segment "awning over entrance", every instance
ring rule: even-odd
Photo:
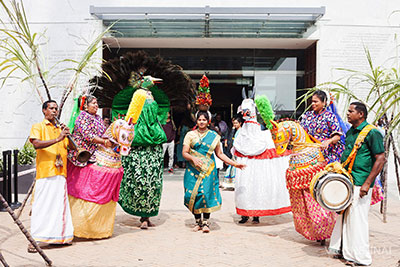
[[[272,7],[268,8],[264,7],[184,7],[106,7],[90,6],[90,13],[99,19],[103,20],[104,25],[108,26],[115,23],[112,27],[114,37],[139,38],[186,38],[301,38],[308,28],[315,24],[316,21],[324,15],[325,11],[325,7],[306,8],[302,7]]]

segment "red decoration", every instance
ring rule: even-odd
[[[210,93],[209,82],[208,78],[204,75],[203,75],[199,83],[199,86],[196,98],[196,106],[197,104],[199,109],[204,111],[209,109],[209,108],[212,104],[211,94]]]
[[[81,99],[81,103],[80,108],[81,112],[84,108],[84,105],[86,100],[86,96],[82,96]]]
[[[209,87],[209,82],[208,78],[204,75],[203,75],[200,81],[200,87],[207,88]]]

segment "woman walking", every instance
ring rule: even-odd
[[[185,206],[193,213],[196,221],[196,225],[193,230],[196,231],[202,230],[205,234],[210,231],[209,223],[210,213],[219,210],[222,202],[219,190],[219,182],[215,165],[215,160],[213,154],[214,150],[216,156],[226,163],[240,169],[244,168],[245,164],[240,164],[228,158],[223,152],[220,145],[220,136],[214,131],[208,129],[211,117],[208,111],[199,111],[196,116],[196,129],[187,133],[184,140],[182,155],[188,162],[184,177],[184,186],[185,190],[184,201]]]

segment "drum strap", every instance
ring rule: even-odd
[[[351,174],[354,163],[358,149],[361,147],[366,137],[371,130],[376,128],[375,126],[368,124],[368,125],[364,127],[358,135],[353,148],[349,156],[346,160],[342,165],[344,167],[348,165],[349,165],[348,169],[348,173],[350,173]]]

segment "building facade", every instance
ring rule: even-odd
[[[279,7],[275,1],[188,1],[138,1],[71,0],[67,1],[24,1],[25,8],[32,31],[44,32],[46,38],[41,50],[43,64],[49,71],[52,98],[58,101],[71,76],[71,72],[56,72],[68,66],[68,62],[58,62],[66,58],[78,60],[92,40],[108,26],[113,25],[112,30],[102,41],[108,47],[98,51],[93,60],[98,63],[130,51],[145,50],[151,55],[159,55],[181,66],[197,83],[203,73],[207,73],[214,101],[213,111],[222,113],[226,119],[235,113],[241,101],[241,91],[243,87],[249,92],[255,87],[258,94],[267,94],[278,112],[283,116],[294,112],[298,103],[296,99],[301,95],[301,89],[312,87],[323,82],[336,81],[345,74],[337,68],[344,68],[363,71],[369,68],[363,47],[369,48],[375,65],[391,66],[394,62],[391,58],[396,57],[396,47],[399,43],[397,37],[400,33],[400,13],[395,12],[399,7],[394,0],[377,1],[369,0],[343,1],[279,1]],[[40,100],[30,84],[16,80],[10,80],[1,88],[0,121],[0,149],[20,148],[27,139],[31,125],[42,119]],[[78,90],[85,87],[90,77],[96,75],[98,70],[94,66],[80,77]],[[352,90],[361,97],[367,93],[365,87],[355,85]],[[71,100],[63,112],[62,121],[68,121]],[[348,108],[340,106],[341,110]]]

